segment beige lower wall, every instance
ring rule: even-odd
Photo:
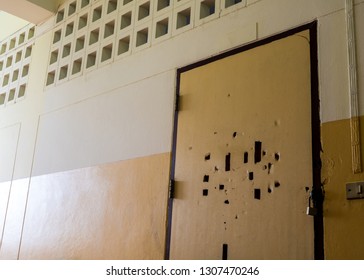
[[[156,155],[109,164],[31,178],[22,238],[20,242],[23,211],[18,207],[25,207],[24,192],[11,193],[10,200],[19,205],[12,215],[8,214],[8,218],[5,224],[5,232],[0,253],[1,259],[16,259],[19,251],[19,259],[164,259],[166,211],[169,175],[170,153]]]
[[[321,129],[322,137],[322,147],[323,151],[322,156],[323,167],[322,172],[322,182],[324,182],[325,195],[324,208],[324,229],[325,255],[326,259],[364,259],[364,245],[363,241],[364,225],[364,200],[346,200],[346,183],[351,182],[364,181],[364,173],[354,175],[351,168],[351,151],[350,128],[350,120],[342,120],[323,124]],[[364,132],[363,127],[364,121],[364,117],[361,117],[361,139],[364,139]]]

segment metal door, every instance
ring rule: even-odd
[[[310,187],[313,185],[312,154],[310,56],[310,36],[307,30],[253,48],[182,71],[179,77],[179,106],[174,163],[175,194],[171,222],[170,259],[314,259],[314,241],[313,218],[306,215]]]

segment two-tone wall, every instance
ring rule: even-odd
[[[360,242],[364,228],[359,221],[363,220],[364,200],[348,201],[345,196],[345,183],[364,179],[363,173],[352,175],[351,166],[347,44],[344,0],[218,1],[185,0],[157,1],[150,0],[118,1],[92,1],[78,0],[67,2],[60,8],[60,12],[48,21],[36,27],[26,91],[19,102],[8,102],[6,98],[0,109],[0,232],[1,236],[0,259],[160,259],[164,258],[168,189],[173,123],[176,69],[236,47],[317,20],[318,24],[318,52],[323,169],[322,174],[325,189],[324,220],[326,258],[364,258],[364,245]],[[364,1],[356,0],[355,11],[360,112],[364,112],[364,101],[362,97],[364,66]],[[11,35],[0,42],[11,40]]]

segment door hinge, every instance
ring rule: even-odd
[[[175,181],[172,179],[170,179],[169,184],[169,198],[172,199],[174,198],[175,190]]]

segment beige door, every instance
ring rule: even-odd
[[[308,188],[312,186],[310,55],[309,30],[299,33],[247,50],[181,73],[180,80],[180,109],[178,116],[174,179],[176,185],[172,216],[170,255],[172,259],[314,259],[313,218],[306,215],[309,193]]]

